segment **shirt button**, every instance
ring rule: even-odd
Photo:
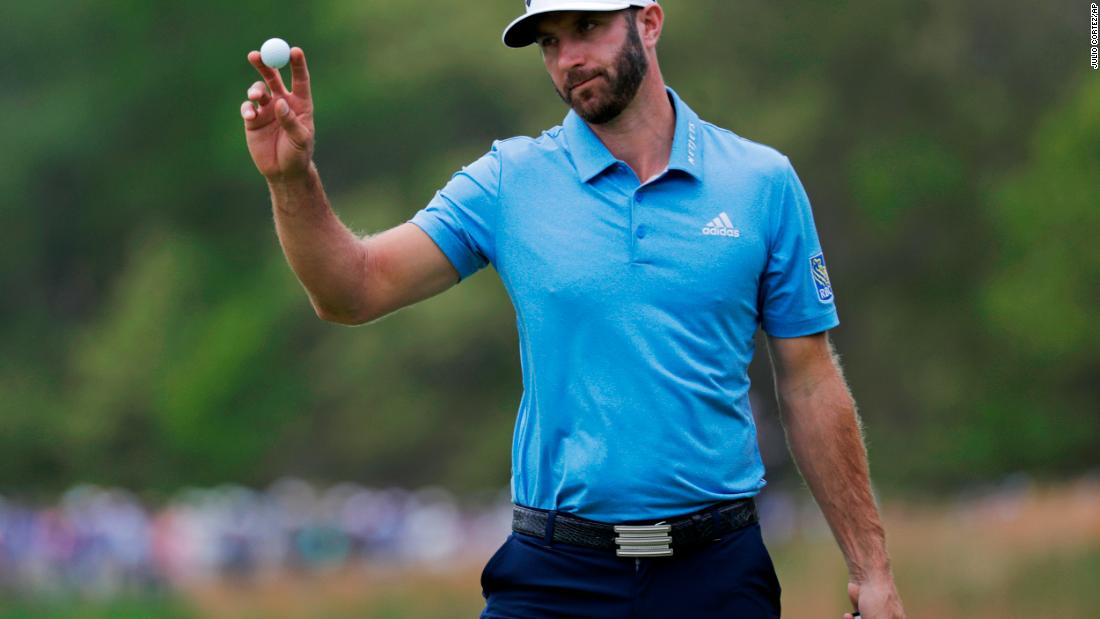
[[[642,203],[643,201],[643,196],[639,194],[635,197],[635,201],[638,203]]]
[[[643,226],[639,226],[636,231],[636,236],[640,239],[645,238],[645,237],[647,233],[647,229]]]

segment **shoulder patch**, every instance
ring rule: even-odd
[[[812,277],[815,285],[818,299],[821,303],[833,303],[834,296],[823,253],[820,251],[809,257]]]

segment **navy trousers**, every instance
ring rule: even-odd
[[[769,554],[764,545],[758,523],[727,534],[706,546],[674,550],[674,556],[638,559],[617,557],[615,552],[571,545],[513,532],[487,563],[480,578],[486,603],[480,619],[664,619],[689,618],[772,619],[780,617],[780,586]]]

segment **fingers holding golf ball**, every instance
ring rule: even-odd
[[[288,91],[278,71],[266,64],[261,53],[254,50],[248,54],[248,59],[263,79],[252,84],[247,90],[247,100],[242,103],[240,112],[244,122],[249,150],[259,171],[267,177],[282,176],[307,171],[312,157],[314,129],[312,103],[309,85],[309,76],[304,53],[300,48],[294,47],[289,52],[293,81],[293,92]]]
[[[279,71],[268,66],[263,61],[260,52],[256,51],[251,51],[248,55],[249,62],[254,66],[261,76],[273,95],[284,95],[289,93],[283,81]]]
[[[304,52],[298,46],[289,50],[289,61],[291,69],[293,92],[301,97],[308,97],[310,89],[310,78]],[[274,95],[285,94],[288,90],[279,71],[265,64],[261,52],[251,51],[248,56],[249,61],[261,75]]]

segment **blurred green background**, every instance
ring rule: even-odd
[[[319,322],[279,250],[265,184],[247,154],[238,109],[256,75],[244,54],[277,35],[308,53],[316,107],[317,163],[337,213],[356,232],[373,234],[408,220],[459,167],[481,156],[495,138],[537,134],[565,116],[535,49],[505,50],[500,29],[524,8],[518,0],[428,4],[379,0],[139,2],[134,1],[6,3],[1,21],[0,168],[0,495],[45,503],[77,482],[121,486],[155,503],[184,486],[264,485],[282,476],[410,487],[438,484],[460,495],[498,491],[508,483],[511,432],[521,390],[513,308],[491,268],[438,297],[364,327],[350,328]],[[1100,448],[1100,213],[1100,75],[1088,65],[1088,4],[1079,2],[857,0],[845,3],[687,0],[664,3],[667,20],[659,55],[665,78],[703,118],[789,155],[809,193],[837,292],[842,324],[833,334],[866,425],[876,489],[887,504],[924,505],[1024,476],[1041,488],[1096,475]],[[772,485],[799,487],[778,427],[766,358],[754,363],[755,404]],[[1090,538],[1072,570],[1100,577],[1100,536]],[[401,603],[371,616],[404,616]],[[1097,606],[1090,597],[1060,616]]]

